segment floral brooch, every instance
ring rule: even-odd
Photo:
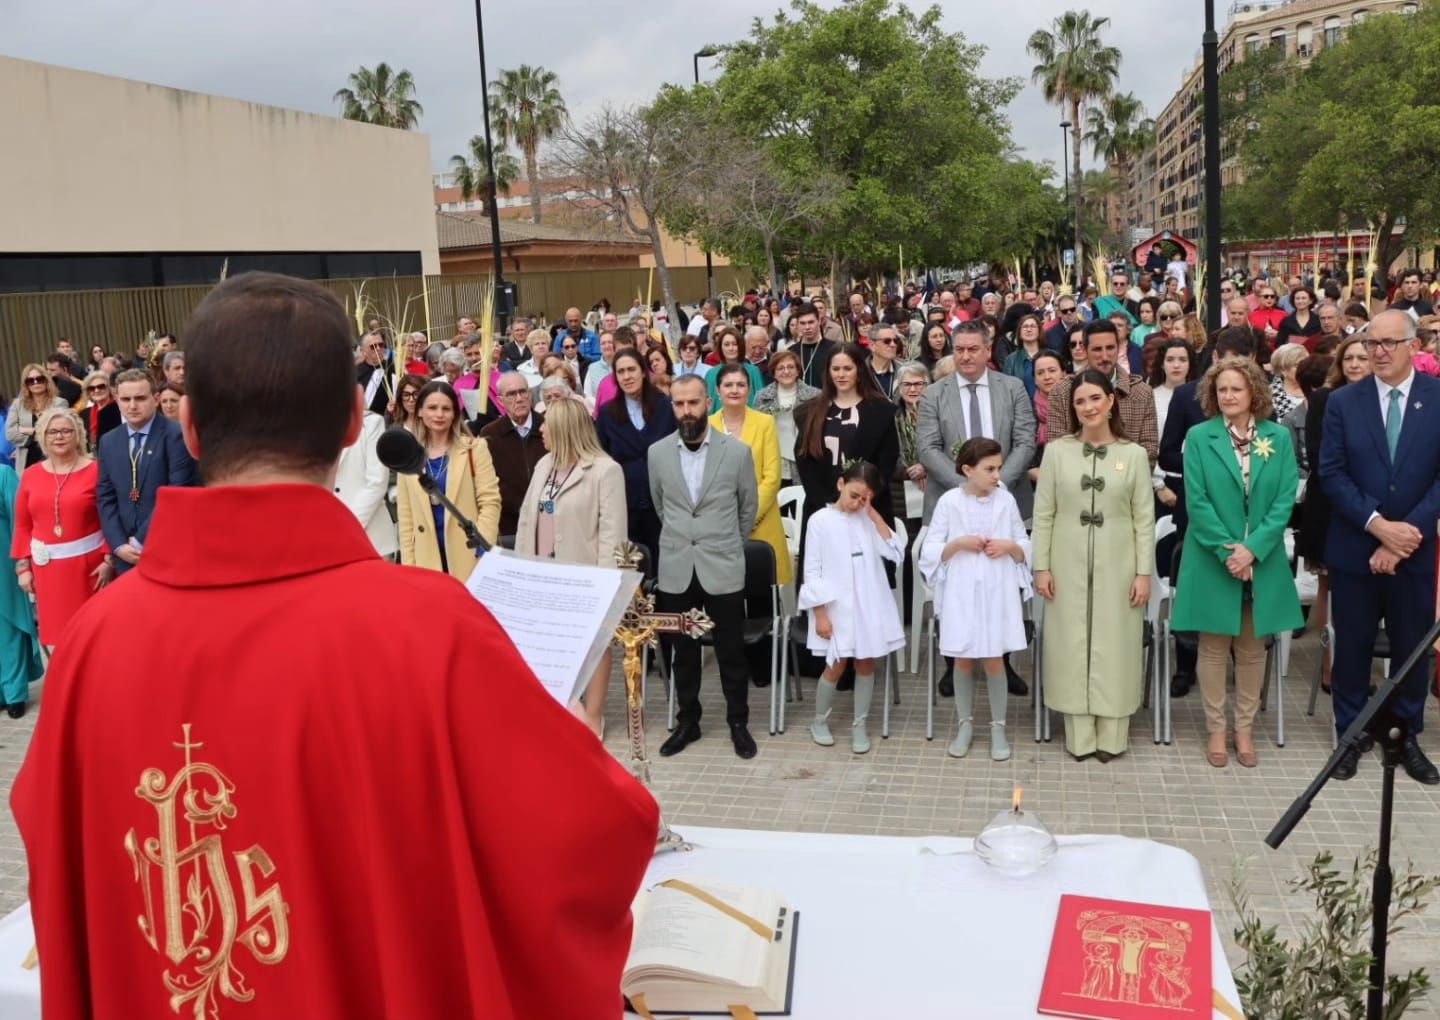
[[[1260,438],[1255,441],[1253,448],[1253,453],[1260,458],[1267,460],[1274,452],[1274,446],[1272,440],[1268,438]]]

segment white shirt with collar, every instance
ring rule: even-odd
[[[523,425],[514,423],[512,418],[511,420],[517,434],[523,439],[528,436],[533,427],[533,412],[527,413],[527,417]]]
[[[375,367],[366,385],[364,393],[364,406],[368,409],[372,404],[380,387],[384,381],[385,367],[383,362],[379,367]]]
[[[1403,428],[1404,413],[1415,378],[1415,373],[1413,366],[1408,376],[1396,386],[1391,386],[1380,380],[1378,376],[1374,376],[1377,387],[1382,425],[1387,425],[1390,406],[1390,392],[1397,389],[1400,393],[1400,399],[1396,407]]]
[[[975,382],[974,398],[979,401],[980,418],[983,437],[995,439],[995,431],[989,383],[990,370],[987,368]],[[971,416],[971,396],[970,383],[957,372],[954,377],[959,387],[963,412],[963,423],[967,438],[977,438],[969,435]]]
[[[706,431],[697,449],[692,451],[677,431],[677,440],[681,470],[693,505],[698,503],[700,495],[710,440],[710,429],[707,422]]]

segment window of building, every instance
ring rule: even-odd
[[[1314,36],[1313,25],[1309,22],[1305,22],[1297,26],[1296,38],[1297,42],[1297,54],[1301,57],[1307,57],[1313,54]]]
[[[1261,47],[1261,40],[1258,34],[1252,33],[1245,38],[1245,48],[1247,55],[1252,55],[1259,52]]]
[[[1341,31],[1341,22],[1339,16],[1332,16],[1326,18],[1323,23],[1324,46],[1329,47],[1339,44]]]
[[[1418,4],[1414,2],[1409,2],[1402,5],[1401,9],[1401,13],[1408,16],[1416,14],[1418,10]]]
[[[1368,11],[1361,9],[1355,11],[1352,16],[1352,23],[1357,25],[1363,22],[1368,15]]]
[[[1273,48],[1277,48],[1283,52],[1286,48],[1287,40],[1287,33],[1285,29],[1282,28],[1273,30],[1270,35],[1269,45]]]

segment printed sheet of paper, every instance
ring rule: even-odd
[[[493,550],[478,561],[466,584],[467,589],[492,613],[543,686],[563,705],[568,705],[581,694],[642,578],[640,572],[560,563]]]

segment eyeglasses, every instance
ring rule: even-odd
[[[376,352],[384,350],[384,344],[372,344],[366,346],[366,351]]]
[[[417,394],[413,392],[406,392],[401,395],[401,401],[404,402],[408,401],[412,402],[416,400]]]
[[[86,387],[86,391],[91,393],[98,392],[103,392],[108,390],[108,386],[102,383]]]
[[[29,377],[24,380],[26,385],[32,386],[37,385],[42,385],[47,381],[45,377]]]
[[[571,352],[578,350],[577,345],[573,344],[563,344],[562,347],[562,351],[573,351]]]
[[[1077,306],[1071,306],[1067,307],[1062,307],[1058,309],[1059,314],[1072,314],[1077,312],[1078,310]]]
[[[1163,314],[1159,316],[1159,321],[1163,322],[1174,321],[1180,317],[1173,314]]]
[[[904,388],[923,388],[927,383],[923,380],[907,380],[900,385]]]
[[[872,344],[880,344],[888,346],[895,346],[897,343],[897,339],[893,337],[875,337],[871,340]]]
[[[1085,347],[1085,342],[1082,338],[1077,340],[1072,340],[1069,344],[1070,349],[1081,349]]]
[[[530,392],[528,388],[522,388],[520,389],[514,389],[500,393],[501,399],[512,399],[529,396]]]
[[[1385,339],[1381,340],[1371,339],[1365,339],[1359,343],[1368,351],[1373,353],[1378,348],[1382,348],[1388,353],[1392,353],[1402,345],[1410,343],[1410,341],[1401,339]]]
[[[58,429],[52,428],[45,431],[44,435],[48,438],[54,438],[62,436],[72,436],[76,435],[76,431],[72,428],[62,428]]]
[[[1270,293],[1265,294],[1261,294],[1260,296],[1262,300],[1276,300],[1277,295]]]

